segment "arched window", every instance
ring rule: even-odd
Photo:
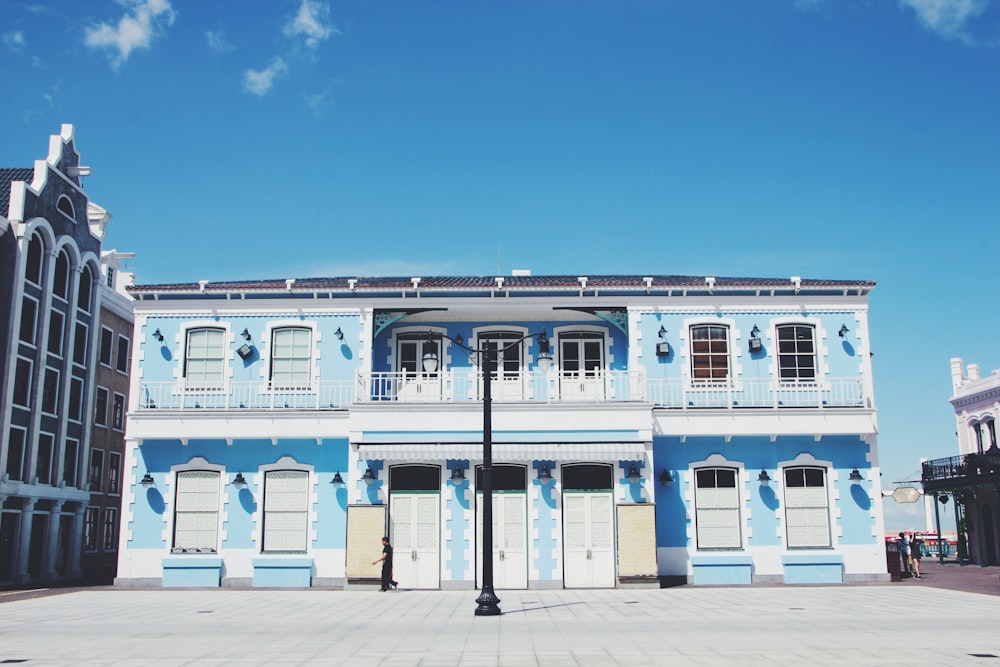
[[[86,312],[91,312],[91,301],[93,290],[93,276],[89,267],[86,267],[81,273],[77,299],[78,308]]]
[[[65,300],[67,298],[69,287],[69,279],[70,263],[68,255],[64,252],[60,252],[57,257],[55,267],[53,287],[53,291],[55,295]]]
[[[64,195],[58,199],[57,205],[57,209],[75,221],[75,213],[73,205],[68,196]]]
[[[41,285],[42,277],[42,269],[43,243],[40,237],[36,234],[29,241],[26,260],[25,278],[36,285]]]

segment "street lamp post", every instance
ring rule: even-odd
[[[544,330],[538,333],[528,334],[497,349],[491,348],[489,339],[483,339],[478,350],[465,345],[460,335],[456,338],[434,332],[428,332],[428,339],[447,339],[465,351],[479,356],[483,375],[483,452],[482,475],[483,508],[482,551],[482,589],[476,600],[478,605],[475,611],[476,616],[493,616],[500,615],[499,599],[494,590],[493,561],[492,478],[492,377],[496,367],[497,356],[531,338],[539,338],[538,368],[544,372],[548,372],[552,359],[547,336]],[[424,371],[433,372],[437,370],[438,362],[436,352],[428,351],[423,356]]]

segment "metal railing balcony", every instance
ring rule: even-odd
[[[971,485],[987,480],[994,484],[1000,481],[1000,449],[992,448],[983,453],[973,453],[922,462],[921,481],[925,484],[932,484],[938,482],[967,483]]]

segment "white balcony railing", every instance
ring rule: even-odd
[[[645,400],[645,377],[642,371],[598,371],[586,373],[526,371],[522,372],[503,372],[495,374],[491,383],[491,397],[494,402],[605,402]],[[357,401],[389,401],[413,403],[482,401],[483,397],[483,384],[479,371],[462,369],[429,374],[387,372],[358,373]]]
[[[497,374],[492,381],[491,390],[493,402],[545,402],[549,403],[647,401],[659,407],[679,409],[716,408],[782,408],[873,407],[858,378],[828,378],[816,383],[781,383],[766,378],[696,384],[680,379],[647,379],[641,371],[601,371],[592,373],[544,372],[536,371]],[[355,381],[326,381],[300,388],[280,388],[263,381],[233,381],[218,387],[186,387],[174,381],[141,383],[138,410],[315,410],[346,409],[356,403],[390,402],[403,403],[482,402],[482,381],[477,371],[465,369],[418,375],[392,372],[357,372]]]
[[[695,384],[682,379],[651,379],[647,381],[648,400],[658,406],[672,408],[734,408],[841,407],[872,407],[865,395],[861,381],[857,378],[826,378],[818,382],[777,382],[770,377]]]
[[[186,387],[173,381],[163,382],[143,382],[140,386],[139,410],[152,409],[184,410],[191,409],[230,410],[249,409],[260,410],[283,409],[311,410],[326,409],[343,409],[349,407],[353,400],[354,383],[350,381],[323,381],[308,387],[294,388],[271,387],[270,383],[263,381],[232,381],[217,387]]]

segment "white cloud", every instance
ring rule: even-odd
[[[2,35],[2,41],[9,49],[15,52],[19,52],[26,44],[24,36],[21,31],[15,31],[17,32],[7,33]]]
[[[126,12],[114,27],[106,22],[85,29],[84,43],[89,47],[110,50],[112,66],[116,69],[127,60],[133,50],[149,48],[154,37],[165,27],[173,24],[176,14],[169,0],[116,0],[126,8]]]
[[[315,48],[321,40],[326,40],[331,34],[340,33],[328,20],[329,16],[329,6],[316,0],[302,0],[296,15],[284,28],[284,35],[292,37],[304,36],[307,47]]]
[[[912,8],[919,20],[926,28],[947,38],[954,38],[970,44],[972,40],[965,30],[966,23],[972,18],[983,12],[987,4],[987,0],[900,0],[900,6]]]
[[[217,31],[206,31],[205,34],[209,50],[216,55],[230,51],[234,48],[226,39],[223,30]]]
[[[287,66],[283,58],[277,57],[269,66],[263,70],[257,71],[248,69],[244,74],[244,89],[249,92],[259,96],[265,95],[272,87],[277,76],[283,73],[287,70]]]

